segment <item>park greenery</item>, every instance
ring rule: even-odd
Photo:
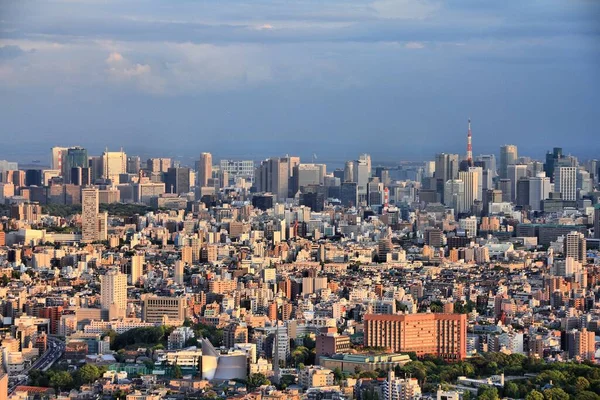
[[[140,204],[110,203],[101,203],[99,206],[99,212],[108,212],[108,214],[112,216],[127,217],[137,214],[143,215],[151,211],[156,211],[156,209],[146,205]],[[67,205],[63,204],[48,204],[42,206],[42,211],[43,213],[64,218],[77,214],[81,214],[82,210],[81,204],[71,204]]]
[[[499,399],[505,397],[532,400],[600,400],[600,366],[590,363],[559,362],[549,363],[543,360],[524,356],[519,354],[488,353],[483,355],[474,357],[462,362],[448,363],[438,358],[428,357],[410,362],[403,366],[395,368],[396,377],[410,376],[417,379],[425,392],[435,391],[438,387],[456,383],[459,376],[465,376],[471,378],[483,378],[504,373],[505,377],[511,377],[505,383],[504,388],[486,387],[481,388],[477,396],[465,395],[465,399],[474,398],[489,400]],[[374,372],[364,371],[356,371],[352,376],[358,378],[383,378],[387,375],[386,371],[378,370]],[[342,371],[334,371],[338,376]]]
[[[108,370],[104,367],[98,367],[92,364],[85,364],[73,373],[66,370],[55,367],[47,371],[35,370],[30,371],[29,376],[29,384],[33,386],[46,387],[51,387],[58,391],[67,391],[79,387],[84,384],[92,383],[102,376]]]

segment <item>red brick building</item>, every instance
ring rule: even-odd
[[[364,315],[364,346],[369,347],[382,347],[394,352],[414,352],[420,357],[426,355],[436,355],[449,361],[460,360],[466,358],[466,330],[467,322],[465,314],[422,313],[422,314],[383,315],[370,314]]]

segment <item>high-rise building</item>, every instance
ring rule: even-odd
[[[555,191],[561,193],[563,200],[568,201],[577,201],[577,167],[559,167],[554,169],[554,175]]]
[[[82,189],[82,242],[91,242],[98,241],[100,238],[99,226],[98,222],[99,216],[99,192],[97,188],[93,187],[90,187]]]
[[[600,239],[600,204],[596,204],[594,208],[594,237],[598,239]]]
[[[563,148],[554,147],[552,152],[547,152],[546,157],[546,161],[544,165],[544,170],[547,176],[553,181],[554,177],[555,166],[558,161],[563,158]]]
[[[63,160],[62,159],[61,173],[63,177],[65,183],[74,183],[71,176],[73,168],[88,168],[88,154],[86,149],[81,147],[72,147],[62,152]]]
[[[517,163],[518,155],[517,146],[513,145],[503,145],[500,150],[500,167],[499,174],[500,178],[508,178],[508,167],[509,165]]]
[[[291,159],[296,157],[284,157],[282,158],[272,158],[262,161],[255,175],[255,185],[258,192],[269,192],[277,196],[277,200],[280,201],[284,200],[288,197],[289,187],[289,181],[291,176],[289,166]],[[295,160],[291,160],[295,163]]]
[[[115,185],[120,183],[119,178],[120,174],[125,174],[127,170],[127,158],[126,153],[122,151],[117,152],[113,152],[105,151],[102,156],[102,178],[110,180]]]
[[[357,182],[345,182],[341,184],[341,202],[343,206],[348,207],[352,207],[352,206],[356,207],[358,205],[358,201]]]
[[[128,156],[127,161],[127,165],[126,172],[130,174],[138,174],[141,168],[141,158],[138,156]]]
[[[502,193],[502,202],[505,202],[510,203],[512,198],[512,195],[511,180],[506,178],[501,178],[498,182],[498,188]]]
[[[517,185],[518,181],[522,178],[527,178],[527,165],[523,164],[509,164],[507,167],[507,173],[506,178],[510,179],[511,183],[511,202],[515,202],[517,197]]]
[[[580,330],[573,330],[567,333],[567,347],[570,359],[571,358],[579,357],[585,360],[595,360],[595,333],[592,331],[588,331],[585,327]]]
[[[369,347],[383,347],[395,352],[415,352],[417,356],[434,355],[447,360],[463,360],[466,356],[466,329],[467,323],[466,314],[453,314],[422,313],[418,314],[385,315],[367,314],[364,317],[364,346]]]
[[[184,283],[184,263],[182,260],[178,260],[175,262],[174,275],[174,280],[176,284],[183,285]]]
[[[444,203],[445,205],[454,209],[455,213],[461,213],[466,211],[465,202],[465,186],[463,181],[459,179],[452,179],[445,182],[444,199]]]
[[[345,164],[343,179],[343,182],[354,182],[354,162],[352,161],[347,161]]]
[[[114,270],[110,270],[106,272],[106,274],[100,276],[101,284],[101,305],[103,310],[109,310],[109,319],[113,319],[113,317],[124,317],[126,312],[127,304],[127,275],[123,274],[119,271]]]
[[[145,260],[144,254],[136,254],[131,256],[131,271],[130,269],[131,283],[132,285],[136,285],[139,281],[140,278],[143,274],[143,267]]]
[[[311,185],[323,185],[324,181],[324,177],[326,172],[326,166],[323,164],[299,164],[294,167],[293,176],[292,183],[293,181],[292,190],[293,194],[297,193],[303,187]]]
[[[51,150],[51,169],[54,170],[62,171],[63,153],[64,152],[65,152],[69,149],[65,147],[52,147]]]
[[[167,193],[173,193],[177,194],[188,193],[190,190],[190,168],[177,167],[179,168],[169,168],[167,173],[165,177],[165,181],[166,189]]]
[[[548,198],[551,191],[551,187],[550,178],[546,177],[544,172],[540,172],[537,176],[529,178],[529,206],[532,211],[541,211],[542,207],[542,201]]]
[[[243,178],[250,182],[254,182],[254,174],[255,170],[254,161],[250,160],[221,160],[219,167],[222,172],[227,172],[229,178],[234,180],[238,178]]]
[[[450,154],[443,153],[439,154],[436,154],[435,161],[435,171],[434,176],[436,180],[436,191],[443,197],[444,192],[444,186],[447,181],[458,178],[459,168],[459,158],[458,154]],[[445,201],[442,197],[441,202]]]
[[[200,156],[198,167],[198,174],[197,178],[199,187],[205,187],[209,185],[209,180],[212,176],[212,157],[211,153],[203,152]]]
[[[459,171],[459,179],[463,181],[464,185],[464,206],[465,210],[470,210],[476,200],[481,200],[478,196],[483,197],[479,195],[480,184],[479,186],[479,180],[480,174],[476,171],[471,169],[468,171]],[[481,171],[481,168],[478,169]]]
[[[585,263],[587,258],[586,253],[586,240],[585,235],[579,232],[574,231],[565,235],[564,242],[564,254],[565,258],[570,257],[579,262]]]

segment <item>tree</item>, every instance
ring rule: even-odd
[[[59,371],[52,374],[50,378],[50,384],[59,391],[62,389],[70,388],[73,384],[73,377],[66,371]]]
[[[179,365],[175,364],[172,369],[172,374],[173,378],[177,379],[181,379],[183,376],[181,368]]]
[[[600,398],[600,396],[597,394],[591,391],[582,391],[575,396],[575,400],[599,400]]]
[[[100,376],[100,371],[98,367],[92,364],[86,364],[80,368],[78,372],[78,376],[82,383],[91,383],[97,380]]]
[[[554,387],[556,388],[547,389],[543,392],[545,400],[568,400],[571,398],[570,397],[563,389]]]
[[[536,390],[532,390],[525,398],[525,400],[544,400],[544,395],[540,392]]]
[[[588,390],[590,387],[590,382],[585,378],[580,376],[576,379],[575,384],[576,392],[580,392]]]
[[[256,374],[251,374],[248,379],[248,385],[251,390],[264,385],[270,385],[271,383],[266,377],[266,376],[260,373],[254,373]]]
[[[478,399],[481,400],[499,400],[499,396],[498,391],[495,387],[486,386],[479,389],[478,394]]]
[[[334,377],[334,381],[339,384],[342,381],[344,377],[344,375],[342,371],[339,367],[336,367],[333,371]]]
[[[519,398],[520,394],[518,385],[513,382],[507,382],[504,387],[504,396],[512,398]]]

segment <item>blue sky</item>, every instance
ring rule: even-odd
[[[495,1],[483,0],[268,1],[113,0],[0,1],[0,131],[3,138],[0,157],[13,159],[46,158],[51,145],[84,145],[93,153],[122,146],[130,154],[194,157],[202,151],[212,151],[216,157],[261,157],[287,153],[307,156],[316,152],[321,159],[344,160],[364,151],[383,161],[431,159],[436,152],[464,152],[467,117],[472,119],[474,154],[496,152],[501,144],[516,143],[521,153],[539,158],[554,145],[579,156],[600,158],[598,107],[600,100],[600,3],[592,0]]]

